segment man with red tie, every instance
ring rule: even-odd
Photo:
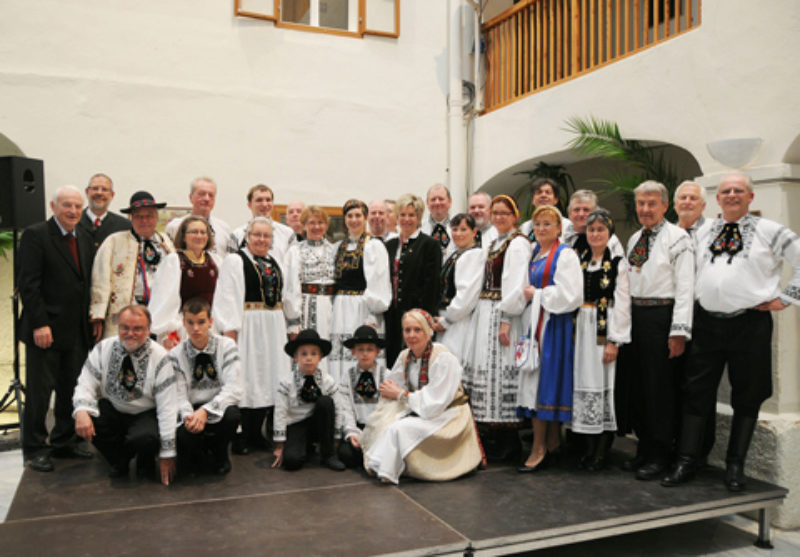
[[[85,191],[88,203],[78,223],[77,227],[88,234],[92,241],[92,255],[95,253],[106,237],[115,232],[131,229],[131,224],[129,220],[109,210],[110,204],[114,197],[113,183],[110,177],[100,172],[92,176]]]
[[[71,399],[78,375],[87,353],[89,342],[88,308],[92,250],[89,236],[76,228],[81,215],[83,197],[79,189],[73,186],[63,186],[56,191],[50,204],[53,214],[49,220],[31,226],[24,231],[20,242],[18,280],[23,307],[20,329],[22,341],[26,344],[26,401],[23,417],[23,454],[26,462],[34,470],[48,472],[54,469],[51,456],[91,458],[91,453],[81,448],[75,435]],[[54,412],[55,424],[48,437],[45,420],[53,390],[56,394]]]

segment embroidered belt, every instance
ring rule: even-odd
[[[704,308],[699,304],[698,305],[701,309],[710,316],[715,318],[722,319],[729,319],[737,317],[746,313],[749,309],[741,309],[730,313],[709,311]]]
[[[337,289],[336,292],[337,295],[363,295],[364,291],[362,290]]]
[[[273,306],[269,306],[262,302],[244,302],[244,311],[263,310],[278,310],[282,309],[282,302],[279,302]]]
[[[325,295],[330,296],[335,293],[335,288],[333,284],[324,285],[305,283],[301,284],[301,292],[305,294]]]
[[[632,297],[631,299],[632,305],[637,306],[643,307],[662,306],[666,306],[674,304],[674,299],[670,298],[644,298]]]
[[[485,290],[480,293],[479,299],[501,300],[502,296],[501,291],[497,290]]]
[[[590,302],[584,302],[581,307],[593,308],[597,308],[597,304],[598,303],[589,301]],[[613,305],[614,300],[610,300],[608,304],[608,307],[613,307],[614,303]]]

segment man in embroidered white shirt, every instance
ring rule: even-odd
[[[75,430],[80,437],[93,443],[110,464],[110,477],[128,477],[130,459],[137,455],[137,468],[144,473],[151,473],[157,451],[160,458],[160,478],[163,485],[169,485],[175,473],[177,406],[174,374],[167,351],[149,338],[150,326],[150,313],[142,306],[131,305],[121,310],[118,336],[106,339],[95,346],[84,364],[73,395]]]
[[[654,181],[645,181],[634,190],[637,216],[643,228],[629,239],[627,251],[632,311],[632,342],[624,347],[621,362],[622,372],[617,382],[618,406],[622,432],[632,427],[639,440],[636,457],[626,463],[626,468],[635,471],[637,480],[650,480],[664,477],[672,458],[676,429],[680,380],[677,359],[684,351],[686,340],[691,338],[694,266],[692,242],[685,231],[664,219],[668,206],[668,193],[664,185]],[[623,394],[626,388],[630,389],[627,399]]]
[[[273,233],[273,240],[270,246],[269,253],[274,256],[282,263],[285,259],[290,246],[296,243],[295,232],[288,226],[272,219],[272,215],[274,204],[274,192],[268,185],[258,184],[250,188],[246,196],[248,209],[251,211],[252,217],[265,217],[271,222]],[[246,245],[246,231],[250,221],[234,229],[228,249],[233,253]]]
[[[475,241],[477,245],[488,249],[494,239],[497,238],[497,232],[491,222],[490,214],[491,196],[484,192],[476,192],[471,195],[468,200],[468,214],[474,218],[477,231]]]
[[[781,311],[791,304],[800,305],[800,238],[792,231],[778,223],[749,214],[749,207],[754,198],[752,179],[743,174],[736,173],[723,176],[716,196],[723,216],[705,223],[696,234],[696,264],[694,338],[686,372],[682,425],[678,448],[679,456],[675,469],[661,483],[666,487],[688,482],[694,476],[707,422],[715,411],[717,389],[726,363],[731,387],[732,422],[726,458],[725,484],[730,491],[741,491],[745,485],[744,464],[761,405],[772,393],[772,311]],[[791,264],[793,271],[788,285],[781,290],[780,282],[783,259]]]
[[[189,198],[192,207],[192,215],[204,217],[208,221],[214,234],[214,252],[224,258],[230,250],[231,234],[230,226],[222,220],[210,214],[214,208],[217,191],[217,184],[210,177],[199,177],[191,182]],[[187,214],[173,219],[167,224],[164,231],[167,236],[173,241],[181,223]]]
[[[703,224],[706,221],[702,214],[706,207],[705,195],[705,191],[698,183],[688,180],[681,183],[676,189],[674,195],[674,204],[675,210],[678,216],[678,225],[685,230],[692,238],[697,231]]]
[[[452,239],[451,230],[449,220],[449,211],[452,204],[451,196],[447,187],[439,183],[430,187],[427,193],[426,203],[428,210],[428,218],[422,223],[421,230],[424,233],[434,238],[440,244],[442,252],[442,261],[445,261],[455,249]]]

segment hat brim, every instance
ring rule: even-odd
[[[301,339],[297,338],[290,341],[285,344],[284,349],[285,353],[291,357],[294,357],[296,351],[300,346],[307,345],[314,345],[320,348],[322,353],[322,357],[326,357],[332,350],[332,343],[325,339]]]
[[[156,203],[138,206],[136,207],[129,207],[121,209],[120,208],[120,212],[124,214],[129,214],[134,212],[135,210],[145,208],[153,208],[160,209],[166,207],[167,203],[163,202],[161,203]]]
[[[379,337],[374,339],[353,337],[346,340],[341,343],[348,349],[353,349],[356,345],[361,344],[373,344],[382,350],[385,346],[385,341]]]

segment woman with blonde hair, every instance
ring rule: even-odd
[[[457,358],[443,345],[433,342],[433,319],[429,313],[420,309],[411,309],[402,317],[403,337],[408,348],[400,353],[390,374],[379,386],[380,402],[369,418],[361,437],[365,469],[383,481],[397,484],[402,474],[429,481],[444,481],[456,478],[475,469],[481,461],[481,451],[471,412],[461,386],[462,368]]]

